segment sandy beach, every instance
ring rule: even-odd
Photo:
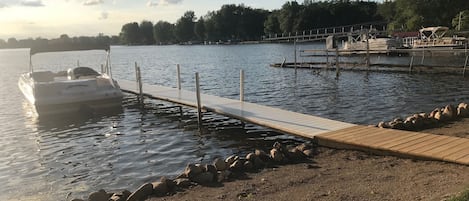
[[[331,200],[445,200],[462,191],[469,188],[469,166],[454,164],[445,162],[404,159],[391,156],[380,156],[359,151],[341,150],[319,147],[316,154],[309,162],[287,165],[264,169],[258,172],[246,174],[238,179],[211,186],[195,186],[165,197],[147,199],[148,201],[169,200]],[[467,118],[450,123],[439,128],[434,128],[421,131],[428,133],[469,138],[469,120]]]

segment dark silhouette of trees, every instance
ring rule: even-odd
[[[192,11],[188,11],[184,13],[184,14],[176,23],[175,28],[175,32],[174,32],[178,41],[183,42],[191,41],[195,38],[194,27],[196,18],[195,17],[195,13]]]
[[[139,28],[140,28],[141,38],[141,44],[147,45],[151,45],[155,44],[155,41],[153,31],[153,23],[145,20],[141,22]]]
[[[204,41],[206,38],[206,34],[205,21],[203,17],[201,17],[195,24],[194,28],[194,32],[197,38],[197,40],[202,41]]]
[[[140,28],[137,22],[131,22],[133,23],[128,23],[124,25],[122,27],[120,35],[122,44],[131,45],[138,45],[142,44]]]
[[[145,20],[140,23],[132,22],[123,25],[119,36],[105,36],[101,34],[96,37],[70,37],[64,33],[57,39],[64,43],[81,43],[90,44],[94,42],[106,42],[111,44],[138,45],[168,44],[201,41],[233,41],[260,40],[263,35],[281,33],[292,33],[306,31],[318,28],[355,24],[376,21],[384,21],[388,23],[388,30],[403,31],[416,31],[423,26],[446,26],[468,31],[469,27],[469,4],[467,0],[396,0],[380,2],[371,1],[332,0],[328,1],[304,0],[302,4],[295,1],[286,1],[281,8],[270,11],[262,9],[255,9],[242,4],[238,5],[232,4],[224,5],[218,10],[209,12],[198,19],[193,11],[187,11],[174,24],[164,21],[159,21],[155,24]],[[39,38],[18,40],[13,37],[6,40],[0,40],[0,48],[21,48],[39,44],[45,44],[49,40]]]
[[[169,44],[174,42],[175,41],[174,32],[174,25],[168,22],[164,21],[158,21],[154,26],[154,38],[156,42],[156,44]]]

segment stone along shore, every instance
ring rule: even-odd
[[[232,155],[223,160],[219,158],[215,159],[212,164],[187,164],[185,171],[174,179],[170,179],[163,177],[157,181],[143,184],[133,192],[126,190],[119,192],[109,193],[102,189],[89,195],[87,201],[143,201],[151,197],[159,197],[169,195],[196,185],[204,185],[208,186],[243,177],[245,172],[255,172],[264,168],[273,167],[284,164],[291,164],[306,161],[314,155],[314,150],[312,145],[304,143],[297,146],[286,146],[276,142],[271,150],[269,154],[259,149],[255,149],[255,151],[247,154],[244,158],[236,155]],[[74,199],[71,201],[85,201],[81,199]]]

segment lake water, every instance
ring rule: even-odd
[[[17,87],[18,76],[28,70],[29,60],[28,49],[0,50],[0,81],[0,179],[2,183],[0,190],[0,200],[64,200],[68,198],[86,197],[89,192],[103,188],[107,190],[126,189],[133,190],[143,183],[156,180],[161,176],[174,176],[181,172],[188,162],[211,162],[215,157],[222,157],[236,153],[244,153],[257,147],[267,147],[277,140],[288,143],[298,143],[304,140],[250,124],[243,127],[240,121],[214,114],[205,114],[205,127],[198,132],[195,111],[189,108],[183,108],[183,117],[171,104],[158,101],[146,100],[146,110],[141,110],[133,95],[126,95],[122,111],[94,116],[72,115],[53,118],[36,118]],[[200,72],[202,92],[229,98],[239,99],[239,70],[245,69],[245,100],[251,102],[358,124],[375,124],[380,121],[417,112],[430,111],[437,107],[469,100],[469,80],[455,75],[398,74],[388,73],[342,72],[337,80],[334,72],[302,70],[269,67],[270,63],[281,62],[285,56],[289,62],[293,60],[293,46],[286,44],[266,44],[262,45],[112,47],[111,53],[114,78],[134,80],[134,61],[141,65],[143,82],[168,86],[176,86],[176,64],[181,64],[182,88],[194,91],[194,72]],[[83,66],[98,66],[105,61],[105,53],[98,51],[47,53],[32,56],[35,70],[45,69],[56,71],[77,65],[77,61]],[[441,62],[451,65],[458,65],[464,58],[429,58],[429,61]],[[393,58],[379,57],[380,61],[408,63],[408,58]],[[316,44],[303,44],[298,47],[303,49],[324,48]]]

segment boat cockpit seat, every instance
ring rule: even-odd
[[[69,69],[68,69],[67,73],[69,81],[70,80],[75,80],[81,78],[95,78],[95,77],[100,75],[100,74],[91,68],[87,67],[75,67],[77,68]]]

